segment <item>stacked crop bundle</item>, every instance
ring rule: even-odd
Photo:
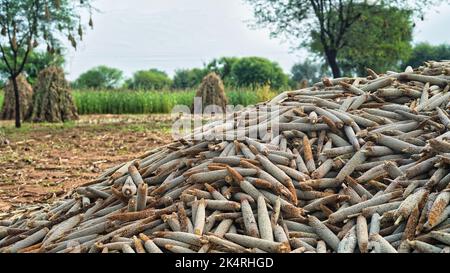
[[[17,83],[19,92],[20,112],[20,116],[22,120],[26,113],[27,109],[31,106],[32,102],[33,90],[32,86],[28,83],[27,78],[21,74],[17,76]],[[0,114],[0,119],[5,120],[11,119],[15,119],[15,98],[14,85],[12,81],[9,79],[4,88],[5,93],[5,97],[2,105],[0,105],[1,109]],[[1,146],[1,140],[0,143]]]
[[[5,132],[0,131],[0,147],[2,147],[8,145],[9,145],[10,142],[9,141],[6,137],[7,136],[3,133]]]
[[[240,125],[231,123],[210,123],[192,134],[205,140],[196,141],[184,139],[148,152],[136,160],[110,169],[97,179],[79,188],[67,198],[49,207],[0,222],[0,252],[174,252],[178,253],[257,252],[340,252],[450,252],[450,172],[450,121],[449,114],[450,62],[429,62],[413,71],[410,67],[404,72],[379,75],[368,69],[370,76],[363,78],[326,79],[310,88],[282,93],[270,102],[245,109],[233,115],[259,113],[257,118]],[[220,141],[214,138],[228,131],[230,135],[244,133],[248,136],[241,140]],[[267,105],[280,107],[269,114],[260,112]],[[279,128],[280,134],[274,137],[275,126]],[[271,121],[279,114],[278,124]]]
[[[25,117],[26,120],[36,122],[63,122],[78,119],[78,113],[72,97],[69,83],[65,78],[64,72],[62,68],[54,66],[50,66],[40,71],[35,86],[31,104]]]

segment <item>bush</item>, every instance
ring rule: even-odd
[[[172,81],[165,72],[155,69],[151,69],[146,71],[142,70],[134,73],[133,78],[126,82],[127,87],[134,90],[140,90],[138,89],[147,90],[161,90],[165,88],[169,88],[172,84]]]
[[[256,87],[260,86],[269,85],[274,89],[279,89],[287,86],[288,78],[280,67],[276,62],[272,62],[264,58],[256,57],[246,57],[240,59],[233,64],[231,71],[232,76],[237,86],[244,87]]]
[[[87,71],[80,75],[78,79],[74,83],[74,87],[78,88],[89,89],[113,89],[118,87],[120,83],[123,79],[123,72],[115,68],[111,68],[106,66],[98,66]]]
[[[271,90],[269,85],[265,85],[256,89],[257,98],[258,102],[262,102],[271,100],[271,99],[277,95],[277,93]]]

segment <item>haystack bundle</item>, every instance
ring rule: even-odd
[[[77,120],[78,118],[77,110],[72,97],[69,84],[65,78],[64,72],[62,68],[53,66],[44,69],[39,73],[33,96],[32,106],[27,113],[26,119],[35,122],[63,122],[73,120]]]
[[[20,114],[21,119],[23,119],[26,113],[32,102],[33,90],[31,86],[27,81],[26,77],[21,74],[16,78],[19,92]],[[0,119],[5,120],[10,120],[15,119],[15,99],[14,86],[12,81],[8,80],[7,84],[5,85],[4,92],[4,99],[0,115]]]
[[[220,77],[216,73],[212,72],[203,78],[202,82],[199,87],[196,93],[196,98],[201,98],[201,108],[203,109],[207,106],[216,106],[220,108],[222,112],[226,112],[226,106],[228,102],[225,92],[223,83]],[[195,105],[196,101],[195,100],[192,109],[194,110]],[[199,107],[200,109],[200,105],[196,105]]]

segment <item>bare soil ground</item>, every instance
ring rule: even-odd
[[[80,121],[63,124],[25,124],[19,129],[14,128],[12,121],[0,121],[0,129],[11,142],[8,146],[0,147],[0,213],[4,212],[26,205],[49,202],[81,184],[96,178],[106,169],[122,162],[131,160],[141,155],[151,148],[171,141],[170,128],[171,124],[170,115],[92,115],[81,117]]]

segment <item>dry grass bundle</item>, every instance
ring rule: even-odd
[[[9,141],[6,137],[3,132],[0,131],[0,147],[4,146],[9,145]]]
[[[62,122],[79,119],[78,118],[77,110],[72,97],[69,85],[65,78],[64,71],[58,67],[50,67],[40,71],[33,96],[33,103],[28,112],[26,118],[28,121],[39,122],[45,121],[50,122]]]
[[[32,101],[33,91],[32,87],[27,81],[25,76],[19,75],[17,78],[17,82],[19,91],[20,113],[21,118],[23,118]],[[1,113],[0,114],[0,119],[4,120],[15,119],[15,98],[13,82],[9,80],[6,85],[4,89],[5,96],[4,99]]]
[[[203,110],[205,106],[212,105],[216,105],[222,108],[223,111],[225,112],[228,101],[224,90],[224,86],[222,80],[216,73],[212,72],[203,78],[202,82],[196,94],[196,97],[202,97],[202,104]]]

